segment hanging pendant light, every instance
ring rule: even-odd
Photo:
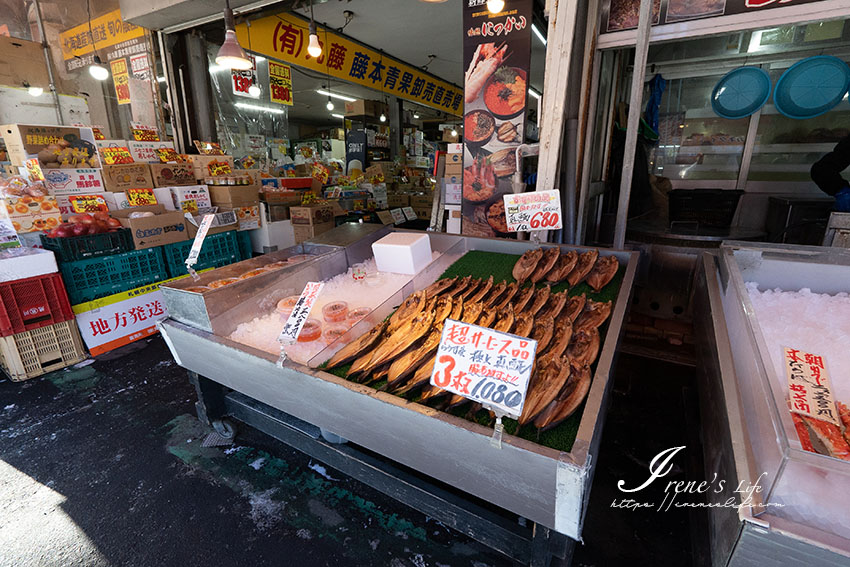
[[[103,66],[102,62],[99,56],[95,54],[93,63],[88,68],[90,75],[95,79],[99,81],[105,81],[109,76],[109,72],[107,68]]]
[[[327,110],[329,111],[333,111],[334,109],[335,108],[330,96],[328,96],[328,100],[326,106]]]
[[[231,69],[240,70],[248,70],[253,68],[253,64],[240,45],[237,38],[235,30],[235,25],[233,13],[229,5],[229,0],[225,0],[226,7],[224,11],[225,27],[225,39],[217,54],[215,60],[218,65]]]
[[[314,20],[312,0],[311,1],[310,5],[311,17],[309,28],[309,42],[307,50],[309,55],[314,58],[320,57],[322,53],[322,48],[319,42],[317,31],[317,27]]]
[[[386,122],[386,116],[384,112],[382,112],[379,118],[380,121],[382,122]]]
[[[255,78],[252,78],[252,83],[248,90],[248,94],[252,97],[259,98],[262,92],[260,87],[256,83]]]
[[[487,0],[487,7],[490,13],[497,14],[503,11],[505,4],[505,0]]]
[[[26,88],[29,95],[34,97],[38,97],[42,95],[44,89],[41,87],[31,85],[26,81],[23,82],[23,87]]]

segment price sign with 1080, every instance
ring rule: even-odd
[[[487,407],[497,413],[517,417],[521,415],[536,352],[536,341],[478,326],[448,319],[445,323],[430,383],[435,386],[466,397]]]

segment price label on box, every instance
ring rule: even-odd
[[[783,347],[786,372],[789,388],[789,396],[792,412],[831,423],[836,426],[841,427],[836,408],[828,371],[822,356],[787,347]]]
[[[229,163],[225,161],[212,161],[207,165],[207,169],[210,175],[214,177],[220,176],[227,175],[232,173],[232,169]]]
[[[537,341],[458,321],[446,319],[430,383],[435,386],[482,404],[498,414],[506,414],[517,418],[521,415],[536,353]]]
[[[562,228],[560,193],[556,190],[540,191],[516,194],[504,194],[504,199],[506,219],[509,232],[544,230],[554,230]]]
[[[127,200],[130,206],[139,206],[154,205],[158,203],[152,189],[146,188],[130,188],[126,190]]]
[[[76,213],[91,213],[101,211],[108,212],[109,209],[104,197],[97,195],[72,195],[68,197],[72,211]]]
[[[128,164],[135,163],[128,147],[106,147],[100,149],[100,153],[103,159],[103,163],[107,165]]]
[[[199,210],[197,203],[194,199],[187,199],[181,202],[181,206],[182,212],[187,213],[197,213]]]
[[[139,141],[156,142],[160,141],[160,137],[157,128],[153,126],[133,121],[131,124],[132,133],[134,141]]]
[[[178,163],[182,161],[180,154],[178,154],[174,148],[167,147],[165,148],[157,148],[156,153],[161,163]]]

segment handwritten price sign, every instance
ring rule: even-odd
[[[109,147],[107,148],[101,148],[100,152],[105,165],[127,164],[135,163],[128,147]]]
[[[553,190],[514,194],[504,194],[504,199],[506,219],[509,232],[543,230],[554,230],[562,228],[560,197],[559,191]]]
[[[789,386],[789,396],[791,403],[791,410],[796,413],[829,422],[841,428],[836,409],[828,372],[824,361],[821,356],[787,347],[783,347],[786,372]]]
[[[520,417],[535,357],[537,341],[453,320],[446,319],[430,384],[470,399],[494,410],[515,417]]]
[[[232,169],[229,163],[225,161],[211,161],[207,166],[208,171],[211,176],[215,177],[220,176],[227,175],[232,173]]]
[[[153,205],[158,204],[152,189],[146,188],[130,188],[126,190],[128,202],[131,206],[140,206]]]
[[[324,285],[322,282],[308,282],[293,309],[286,323],[279,336],[278,341],[283,344],[290,344],[295,343]]]
[[[73,195],[68,197],[72,210],[76,213],[91,213],[101,211],[108,211],[108,205],[103,197],[96,195]]]

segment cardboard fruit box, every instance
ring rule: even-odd
[[[165,187],[195,185],[196,182],[193,165],[186,163],[171,163],[167,164],[157,163],[155,164],[150,164],[150,169],[154,187]]]
[[[317,225],[325,223],[332,223],[334,219],[333,209],[331,205],[312,205],[308,206],[299,206],[290,208],[290,214],[292,225]]]
[[[153,188],[153,182],[149,165],[145,163],[135,163],[131,164],[109,165],[104,166],[102,174],[104,186],[107,191],[116,192],[124,192],[128,189],[135,188]]]
[[[136,250],[144,249],[187,240],[188,233],[182,212],[171,212],[166,210],[164,205],[157,205],[143,206],[109,212],[113,217],[118,219],[123,226],[131,230]],[[153,212],[154,216],[135,218],[130,218],[130,215],[138,212]]]

